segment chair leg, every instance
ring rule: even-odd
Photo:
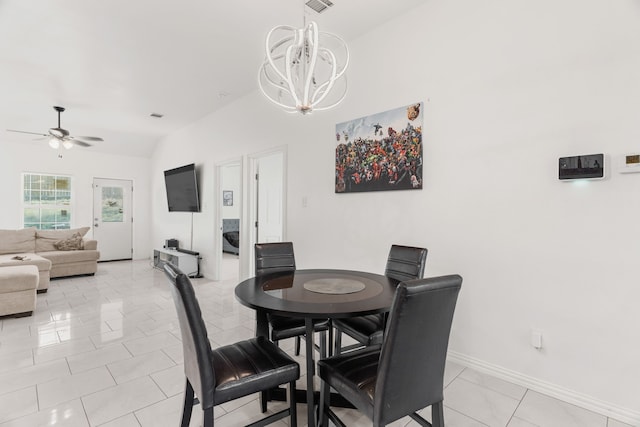
[[[335,349],[334,354],[336,355],[340,355],[341,353],[341,343],[342,333],[340,330],[336,329],[335,336]]]
[[[298,356],[300,355],[301,341],[301,340],[300,336],[297,336],[295,340],[295,355]]]
[[[297,414],[296,387],[296,383],[297,382],[293,381],[289,383],[289,388],[290,410],[290,427],[297,427]]]
[[[443,401],[439,401],[441,402],[434,403],[432,406],[432,423],[431,423],[433,427],[444,427],[443,403]]]
[[[322,427],[328,427],[328,413],[330,405],[330,386],[324,381],[322,381],[321,385],[319,405],[318,425]]]
[[[181,427],[188,427],[190,422],[194,401],[194,391],[189,381],[187,379],[186,383],[184,400],[184,404],[181,425]]]
[[[259,397],[261,412],[266,414],[267,410],[267,404],[271,397],[269,392],[270,391],[267,390],[260,392],[260,399]],[[279,340],[273,340],[274,344],[279,347]]]
[[[214,412],[213,407],[204,410],[204,422],[203,427],[213,427],[214,425]]]
[[[325,331],[321,331],[323,332],[320,332],[320,358],[322,359],[327,357],[327,335]]]
[[[441,427],[443,427],[443,423],[442,425],[429,423],[429,422],[416,413],[409,414],[410,419],[411,418],[421,426],[426,427],[432,427],[438,425]]]
[[[261,412],[264,413],[267,411],[267,403],[269,399],[268,392],[266,391],[262,391],[260,394],[260,402]]]
[[[333,326],[332,321],[330,318],[328,321],[329,325],[328,332],[328,338],[327,345],[329,354],[328,355],[330,358],[334,353],[334,330]]]

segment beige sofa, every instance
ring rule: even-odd
[[[89,226],[75,229],[59,230],[39,230],[32,228],[17,230],[0,230],[0,266],[33,265],[38,266],[39,276],[38,292],[47,292],[50,278],[63,277],[77,275],[93,275],[97,270],[97,262],[100,255],[97,249],[97,241],[82,238],[88,232]],[[16,259],[17,256],[24,259]]]

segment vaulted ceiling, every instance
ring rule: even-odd
[[[234,0],[230,1],[198,0],[173,1],[165,0],[61,0],[49,1],[27,0],[0,0],[0,145],[5,141],[30,144],[36,149],[46,146],[46,141],[33,141],[38,136],[4,131],[12,129],[46,133],[48,129],[57,125],[57,115],[51,106],[60,105],[67,109],[62,115],[62,126],[75,135],[99,136],[105,139],[87,150],[149,157],[158,139],[257,89],[257,71],[264,57],[264,37],[271,27],[282,24],[301,26],[305,9],[308,19],[317,21],[321,30],[338,34],[348,41],[361,36],[375,27],[421,4],[426,0],[333,0],[333,6],[320,14],[304,7],[304,0]],[[151,112],[163,114],[163,119],[150,117]]]

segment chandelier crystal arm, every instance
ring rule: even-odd
[[[300,105],[300,100],[296,91],[294,79],[292,75],[292,67],[286,67],[286,82],[288,86],[288,92],[292,97],[294,101],[294,105],[296,106]],[[287,49],[285,57],[286,64],[291,64],[291,60],[292,54],[295,48],[297,50],[295,45],[290,45]]]
[[[285,76],[279,69],[276,64],[274,59],[279,59],[283,56],[281,55],[275,58],[272,57],[273,52],[278,48],[293,39],[293,36],[286,37],[282,39],[271,49],[269,46],[270,39],[274,31],[275,31],[282,27],[275,27],[268,33],[265,44],[266,57],[272,69],[284,80],[286,80]],[[296,30],[291,27],[286,27],[294,30]]]
[[[311,22],[307,28],[307,36],[303,44],[304,54],[306,60],[306,55],[310,53],[309,65],[303,70],[303,74],[306,74],[305,85],[303,95],[303,106],[312,106],[313,102],[310,98],[311,85],[315,75],[318,52],[318,28],[316,22]],[[303,65],[307,65],[307,61],[303,61]]]
[[[342,102],[346,96],[349,89],[345,87],[345,90],[340,97],[340,98],[331,104],[325,105],[321,107],[316,107],[315,106],[314,111],[324,111],[333,108]],[[345,84],[346,86],[346,82],[345,80]]]
[[[266,60],[262,65],[259,70],[258,80],[260,83],[260,77],[264,77],[265,80],[274,87],[280,90],[286,90],[288,93],[288,86],[284,84],[285,79],[286,81],[286,76],[276,70],[272,66],[271,68],[275,70],[279,78],[280,79],[276,80],[269,74],[268,69],[268,63]],[[285,57],[285,54],[280,54],[273,57],[273,60],[276,61]]]
[[[283,78],[278,81],[274,80],[264,69],[264,65],[262,66],[259,73],[259,79],[262,75],[265,78],[266,82],[273,86],[274,87],[279,89],[288,91],[288,87],[284,85]]]
[[[327,37],[332,39],[339,44],[344,48],[344,63],[337,74],[336,79],[342,77],[345,73],[348,67],[350,60],[350,56],[349,51],[343,39],[336,35],[331,33],[322,33]],[[329,51],[331,50],[325,49]],[[335,52],[334,55],[335,58]]]
[[[262,72],[262,70],[266,65],[266,64],[262,66],[259,72],[258,80],[260,89],[264,96],[271,102],[277,106],[282,108],[289,112],[295,112],[297,107],[288,105],[278,101],[274,98],[267,94],[261,83],[261,77],[266,77],[268,82],[280,90],[289,93],[289,91],[284,85],[280,85],[274,82],[267,74]]]
[[[332,65],[332,69],[331,78],[326,82],[322,84],[315,90],[311,99],[313,104],[318,104],[323,101],[326,96],[328,95],[336,80],[337,68],[336,59],[332,52],[325,50],[329,56],[331,60],[329,61]],[[316,98],[320,93],[320,97],[316,99]]]

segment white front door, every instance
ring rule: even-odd
[[[97,240],[100,253],[100,261],[107,261],[132,259],[132,181],[126,180],[94,178],[93,182],[94,194],[94,220],[93,237]]]

